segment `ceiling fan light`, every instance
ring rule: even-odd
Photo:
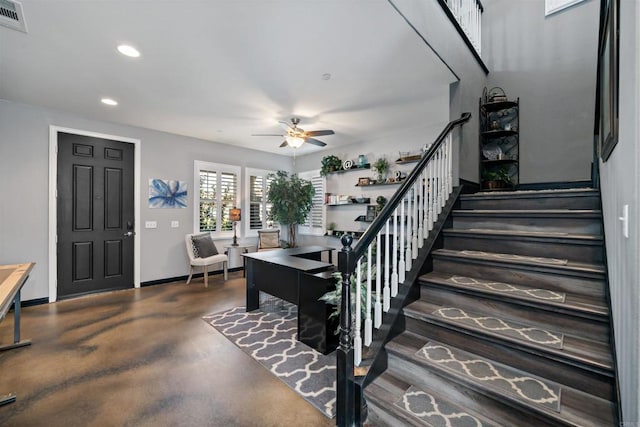
[[[304,139],[298,136],[288,136],[284,139],[286,139],[288,145],[293,148],[299,148],[304,143]]]

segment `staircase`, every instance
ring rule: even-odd
[[[411,425],[494,426],[617,426],[616,392],[603,251],[602,224],[598,191],[589,189],[560,190],[481,193],[461,196],[460,209],[451,213],[453,227],[443,231],[443,247],[432,252],[433,270],[419,278],[420,298],[404,308],[405,331],[387,344],[388,369],[364,389],[369,410],[368,425],[385,426]]]

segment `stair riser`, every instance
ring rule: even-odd
[[[397,427],[398,425],[423,427],[426,425],[414,419],[408,414],[400,421],[393,415],[386,411],[384,407],[379,407],[378,405],[368,400],[367,401],[368,416],[365,425],[379,427]]]
[[[421,290],[421,299],[433,304],[448,307],[455,307],[471,313],[492,313],[487,316],[494,316],[507,321],[512,321],[552,331],[584,338],[589,340],[598,341],[604,338],[608,338],[609,324],[605,322],[600,322],[558,313],[547,312],[539,309],[475,296],[436,287],[422,285]]]
[[[605,280],[597,276],[596,278],[565,275],[559,270],[557,274],[548,273],[531,268],[517,268],[506,263],[472,262],[455,258],[434,256],[434,271],[490,280],[532,287],[572,293],[600,298],[604,298]]]
[[[453,213],[453,227],[457,229],[481,229],[504,230],[532,231],[555,232],[561,232],[578,234],[602,235],[602,230],[601,220],[599,218],[576,216],[563,217],[559,218],[555,217],[532,217],[517,215],[512,216],[508,215],[457,215]]]
[[[577,262],[598,263],[603,263],[603,252],[602,245],[598,244],[566,243],[551,239],[547,240],[535,239],[519,240],[505,236],[463,236],[445,233],[444,248],[455,250],[470,250],[505,253],[529,256],[566,259]]]
[[[600,205],[599,197],[595,196],[553,197],[510,198],[502,198],[501,199],[464,197],[461,198],[461,209],[520,209],[525,210],[548,209],[589,209],[600,210]]]
[[[551,419],[545,419],[544,414],[536,414],[525,408],[514,405],[508,405],[491,396],[485,395],[481,392],[473,389],[463,389],[464,385],[460,385],[452,382],[445,372],[433,371],[422,366],[418,366],[403,358],[391,353],[389,357],[389,366],[393,367],[391,372],[397,377],[415,384],[418,388],[437,390],[451,400],[455,402],[461,407],[474,409],[481,412],[483,408],[492,407],[497,408],[485,414],[502,425],[523,427],[556,426],[561,425]],[[495,416],[499,413],[500,417]]]
[[[612,377],[596,372],[571,365],[564,362],[551,359],[515,348],[509,342],[493,342],[486,339],[447,328],[440,325],[406,316],[406,330],[419,334],[426,338],[470,352],[478,355],[551,380],[577,389],[586,391],[599,397],[611,400],[615,395]]]

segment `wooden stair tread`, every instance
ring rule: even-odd
[[[508,229],[502,230],[477,228],[473,229],[460,229],[451,228],[443,230],[444,235],[485,236],[490,236],[491,238],[504,239],[518,238],[524,240],[538,240],[545,241],[549,240],[556,241],[564,241],[573,243],[596,244],[603,244],[603,238],[601,235],[583,234],[554,232],[548,231],[536,231],[514,230]]]
[[[462,290],[476,294],[490,295],[501,299],[523,303],[543,309],[558,311],[591,317],[595,316],[608,319],[609,311],[605,301],[597,298],[565,292],[561,292],[496,281],[489,281],[481,279],[434,271],[423,275],[418,279],[423,283],[433,283],[438,285]],[[565,299],[553,298],[554,295],[563,295]],[[475,282],[482,284],[471,286],[467,284]],[[510,292],[503,292],[505,288],[509,288]],[[552,294],[547,297],[547,293]]]
[[[536,354],[541,354],[572,365],[599,372],[605,375],[613,375],[613,364],[609,346],[603,343],[592,341],[536,326],[522,319],[503,319],[495,313],[487,313],[480,311],[463,310],[455,307],[444,307],[421,300],[417,300],[404,308],[405,315],[420,320],[471,333],[482,336],[487,336],[528,352]],[[462,317],[462,321],[453,318]],[[483,319],[480,323],[477,319]],[[524,329],[529,327],[533,330]]]
[[[473,260],[503,263],[525,267],[543,268],[553,270],[560,274],[563,272],[570,274],[578,275],[583,274],[587,275],[592,274],[604,276],[606,270],[602,264],[584,263],[566,260],[566,263],[560,263],[551,258],[537,257],[525,257],[527,256],[516,257],[511,254],[504,254],[493,252],[468,251],[444,249],[438,249],[431,252],[435,257],[442,256],[460,258],[469,260]]]
[[[441,396],[435,391],[431,389],[425,390],[426,387],[417,387],[398,378],[387,371],[366,388],[365,394],[369,405],[377,405],[393,415],[396,419],[402,421],[402,425],[423,426],[430,427],[447,419],[447,425],[452,427],[474,425],[480,425],[484,427],[499,427],[499,425],[465,408],[460,406]],[[426,407],[413,408],[411,397],[417,401],[426,400]],[[429,415],[424,417],[426,411]],[[430,417],[434,418],[432,423]],[[417,408],[420,412],[416,413]]]
[[[485,216],[490,215],[494,217],[509,217],[513,216],[528,217],[562,218],[570,217],[586,217],[601,218],[601,210],[587,209],[516,209],[512,210],[502,209],[458,209],[452,211],[452,216]]]
[[[520,198],[573,197],[588,197],[599,196],[599,190],[591,188],[572,188],[568,189],[559,189],[537,190],[528,191],[526,190],[492,192],[482,192],[482,191],[472,194],[463,194],[460,198],[465,200],[468,199],[507,199]]]
[[[500,401],[507,401],[524,411],[541,415],[561,425],[592,426],[613,425],[615,416],[612,402],[588,394],[564,385],[558,384],[551,380],[534,375],[473,354],[410,332],[404,332],[386,345],[389,353],[406,361],[411,364],[436,373],[456,383]],[[540,394],[531,397],[532,391],[519,390],[515,392],[501,385],[502,381],[510,383],[512,388],[518,388],[517,384],[533,384]],[[434,357],[424,357],[425,350],[433,352]],[[479,373],[473,375],[473,366]]]

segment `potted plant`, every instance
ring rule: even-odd
[[[277,171],[277,174],[268,174],[271,181],[267,195],[268,202],[272,204],[270,218],[284,225],[288,226],[288,247],[296,247],[296,235],[297,225],[304,223],[311,209],[313,202],[313,196],[315,191],[311,182],[300,178],[294,173],[290,177],[286,171]]]
[[[377,174],[377,183],[381,183],[385,181],[385,175],[386,173],[389,169],[389,164],[385,157],[379,157],[375,162],[372,167]]]
[[[326,176],[330,172],[338,170],[342,167],[342,160],[334,155],[328,155],[323,157],[321,161],[321,170],[320,172],[321,176]]]
[[[337,226],[335,222],[330,222],[327,228],[327,233],[329,236],[333,235],[334,231],[335,230]]]
[[[505,188],[512,184],[511,177],[507,169],[503,167],[495,169],[483,171],[482,178],[482,187],[486,189],[494,189]]]
[[[377,204],[375,208],[376,214],[376,215],[379,214],[386,204],[387,202],[387,198],[381,195],[376,198],[376,202]]]

